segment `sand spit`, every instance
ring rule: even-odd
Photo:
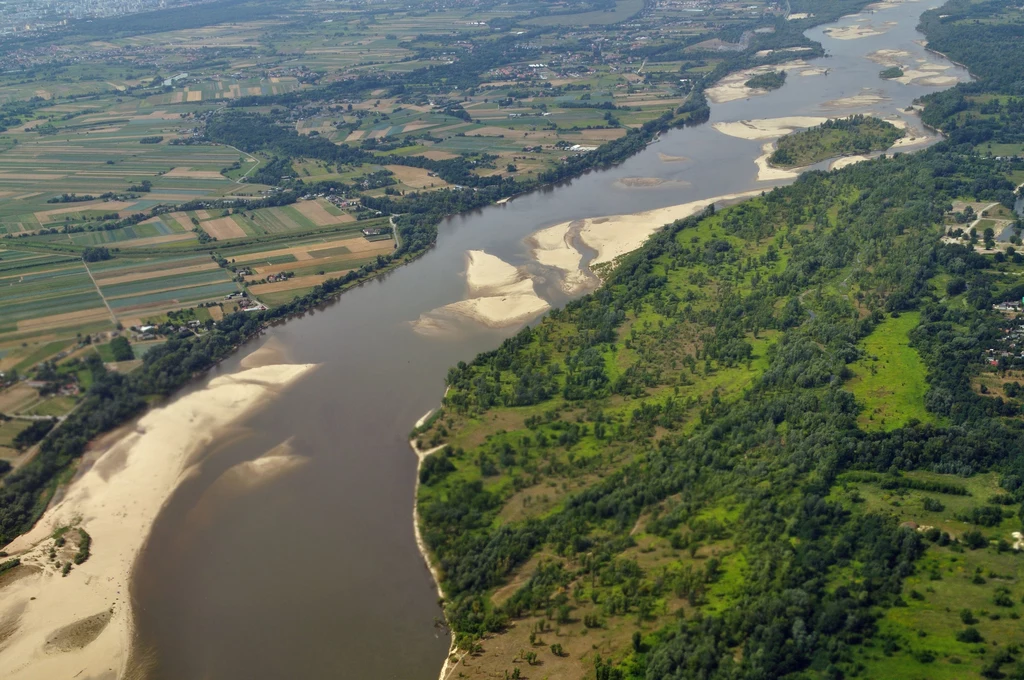
[[[696,214],[711,204],[760,194],[760,189],[747,192],[718,196],[673,206],[632,214],[586,219],[580,229],[580,238],[588,246],[598,252],[590,264],[595,265],[613,262],[618,258],[641,247],[650,236],[667,224]]]
[[[870,156],[860,155],[856,155],[852,156],[849,156],[836,159],[829,165],[829,170],[835,170],[864,161],[869,160]]]
[[[758,170],[757,181],[775,181],[796,178],[803,170],[803,168],[788,169],[778,168],[770,165],[768,161],[769,156],[774,152],[775,145],[770,142],[762,146],[762,155],[755,160]]]
[[[11,621],[16,628],[0,650],[0,663],[6,679],[122,677],[130,648],[132,623],[128,592],[131,568],[162,505],[189,471],[191,460],[223,429],[314,368],[314,364],[286,365],[265,365],[213,379],[207,387],[185,395],[141,417],[133,431],[114,442],[68,488],[62,500],[49,510],[31,531],[4,548],[36,570],[0,589],[0,621]],[[49,538],[57,527],[74,524],[84,528],[92,538],[92,556],[63,578],[47,556],[53,543]]]
[[[815,126],[825,122],[828,118],[805,116],[791,116],[771,119],[760,119],[732,122],[722,122],[714,123],[712,127],[722,133],[730,136],[752,140],[777,138],[796,130]]]

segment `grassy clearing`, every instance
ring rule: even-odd
[[[925,409],[924,397],[927,390],[926,367],[915,349],[910,346],[908,333],[921,322],[917,311],[886,319],[862,343],[864,358],[851,365],[856,375],[846,384],[864,408],[858,420],[861,427],[867,430],[890,430],[903,426],[912,419],[924,422],[937,422],[937,418]]]

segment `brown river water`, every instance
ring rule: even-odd
[[[481,249],[544,278],[545,270],[531,260],[523,239],[540,228],[579,218],[635,212],[779,184],[757,181],[755,161],[765,141],[726,136],[708,124],[672,132],[618,166],[441,223],[437,246],[415,262],[347,293],[322,309],[273,328],[218,368],[216,375],[238,371],[241,357],[270,341],[283,349],[283,361],[321,364],[318,369],[269,402],[211,448],[198,474],[184,481],[161,512],[135,567],[131,591],[136,630],[135,651],[152,679],[230,679],[331,678],[435,680],[449,646],[436,589],[415,544],[412,517],[416,459],[406,439],[416,420],[440,402],[447,368],[495,346],[518,328],[488,329],[466,322],[443,334],[422,335],[411,324],[423,313],[465,297],[465,251]],[[884,34],[840,41],[815,28],[807,34],[824,45],[830,56],[811,63],[829,69],[828,75],[791,76],[783,88],[763,96],[712,105],[712,123],[791,116],[834,116],[860,112],[890,115],[900,112],[916,97],[941,88],[884,81],[877,76],[882,67],[865,56],[881,49],[906,50],[914,60],[950,65],[915,42],[923,38],[914,28],[926,3],[910,3],[839,21],[837,27],[868,21]],[[308,463],[221,503],[206,503],[219,489],[210,485],[229,467],[255,458],[287,440]],[[537,291],[556,307],[567,300],[550,275]],[[823,106],[827,102],[867,93],[884,99],[865,105]],[[630,187],[616,181],[631,177],[677,180],[658,187]],[[942,73],[967,79],[966,71],[952,66]],[[202,499],[207,511],[200,522],[193,510]],[[666,162],[663,156],[682,156],[689,160]]]

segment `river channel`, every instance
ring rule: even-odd
[[[275,327],[216,370],[217,375],[239,371],[241,357],[268,342],[282,349],[284,362],[319,363],[319,368],[262,407],[211,449],[198,472],[181,485],[161,512],[136,565],[132,585],[136,651],[153,679],[212,678],[335,678],[435,680],[449,645],[435,586],[415,545],[412,518],[416,458],[406,441],[414,422],[441,400],[447,368],[495,346],[518,328],[490,329],[467,322],[444,333],[422,334],[412,324],[424,313],[466,297],[465,251],[482,250],[529,270],[542,280],[537,291],[555,307],[567,301],[557,285],[544,285],[545,270],[532,261],[524,239],[540,228],[574,219],[635,212],[785,183],[758,181],[755,162],[765,141],[728,136],[708,124],[674,131],[620,165],[469,214],[450,218],[440,225],[437,246],[415,262],[347,293],[323,309]],[[810,30],[807,36],[822,43],[830,56],[809,63],[828,70],[828,75],[790,75],[784,87],[770,94],[713,105],[711,123],[795,116],[833,117],[852,113],[899,114],[917,97],[942,87],[880,80],[881,65],[865,56],[883,49],[905,51],[909,58],[947,67],[940,73],[968,79],[966,72],[924,49],[915,27],[926,3],[906,3]],[[193,510],[224,471],[287,441],[308,463],[212,507],[199,521]],[[826,29],[856,25],[876,34],[851,40],[829,37]],[[668,180],[656,187],[631,187],[620,180],[635,177]],[[826,104],[864,94],[858,102]]]

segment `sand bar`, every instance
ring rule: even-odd
[[[641,247],[650,236],[667,224],[696,214],[712,203],[748,197],[759,194],[759,189],[746,192],[712,197],[678,205],[632,214],[612,216],[584,220],[585,224],[580,229],[580,238],[588,246],[598,252],[597,256],[591,261],[591,265],[613,262],[617,258]]]
[[[769,156],[774,152],[774,144],[769,142],[762,146],[762,155],[755,160],[758,170],[757,181],[774,181],[796,178],[802,170],[801,168],[791,169],[785,169],[771,166],[768,161]]]
[[[120,677],[124,674],[131,641],[132,619],[128,590],[131,568],[161,507],[187,473],[194,459],[223,429],[314,368],[311,364],[267,365],[216,378],[207,385],[143,416],[131,431],[88,456],[96,461],[68,487],[62,500],[46,512],[34,528],[4,548],[31,568],[26,575],[0,589],[0,620],[14,627],[0,651],[0,662],[5,678]],[[55,527],[77,523],[92,537],[92,556],[63,578],[47,557]]]
[[[572,222],[559,224],[536,232],[527,239],[533,258],[541,264],[558,270],[561,278],[560,284],[563,291],[569,294],[573,294],[589,286],[596,285],[599,281],[582,264],[583,255],[573,245],[574,238],[578,237],[579,231],[585,224],[585,220],[577,220]]]
[[[750,140],[778,138],[795,130],[812,127],[825,122],[828,118],[805,116],[791,116],[771,119],[760,119],[732,122],[722,122],[714,123],[712,127],[722,133],[731,136]]]

